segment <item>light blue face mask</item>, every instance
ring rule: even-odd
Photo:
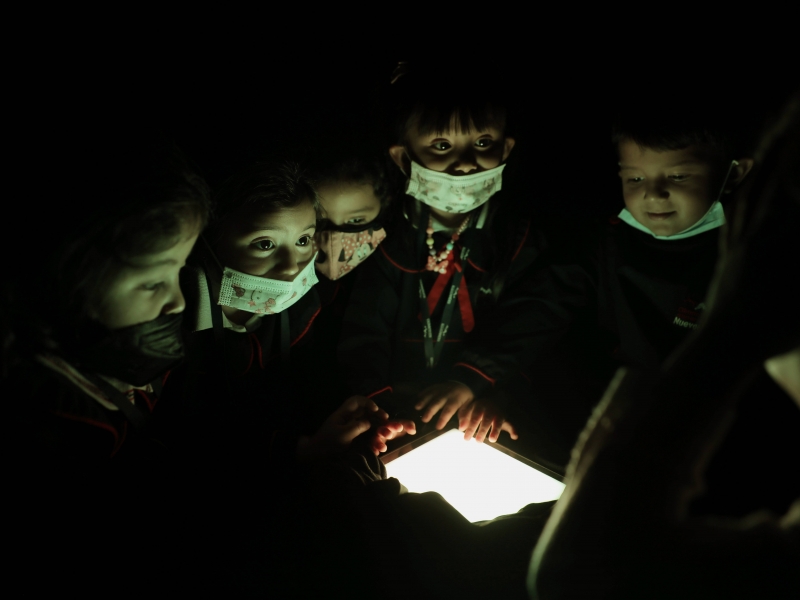
[[[688,238],[713,229],[720,227],[726,223],[724,211],[720,200],[734,167],[739,165],[738,161],[732,160],[717,198],[708,209],[704,216],[691,226],[684,230],[675,234],[667,236],[660,236],[655,234],[649,229],[637,221],[629,211],[625,208],[619,213],[618,217],[624,222],[641,231],[650,235],[656,239],[663,240],[678,240]]]

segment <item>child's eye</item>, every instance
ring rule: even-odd
[[[452,147],[450,143],[445,141],[439,141],[432,144],[433,148],[440,151],[444,151],[448,150]]]
[[[671,175],[670,178],[674,181],[683,181],[689,177],[686,175]]]
[[[642,182],[644,178],[642,177],[631,177],[633,178],[628,178],[627,181],[629,183],[638,183]]]
[[[303,247],[308,246],[311,242],[312,237],[308,235],[304,235],[297,241],[297,245]]]
[[[275,245],[272,241],[267,239],[255,241],[253,245],[259,250],[262,251],[268,251],[274,249]]]
[[[494,140],[490,138],[480,138],[475,142],[475,146],[479,147],[480,148],[487,148],[491,147],[494,143]]]
[[[356,218],[352,218],[347,221],[347,224],[359,224],[364,223],[365,219],[361,217],[354,217]]]
[[[142,284],[141,289],[148,291],[155,291],[162,287],[164,284],[164,282],[155,282],[157,283],[152,283]]]

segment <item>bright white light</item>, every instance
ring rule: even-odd
[[[565,488],[564,484],[505,454],[473,440],[463,441],[463,432],[453,429],[386,464],[388,475],[396,478],[412,492],[436,491],[471,522],[487,520],[503,515],[515,513],[527,504],[558,499]]]

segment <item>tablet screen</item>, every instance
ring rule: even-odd
[[[464,441],[462,432],[452,429],[443,433],[437,432],[408,446],[387,454],[384,458],[388,475],[396,478],[411,492],[438,492],[469,521],[474,522],[492,519],[502,515],[515,513],[528,504],[558,499],[565,487],[555,475],[497,444]]]

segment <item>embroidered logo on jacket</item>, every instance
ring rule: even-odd
[[[704,302],[698,303],[687,297],[678,309],[677,314],[673,320],[673,324],[683,328],[692,329],[696,328],[700,313],[706,306]]]

